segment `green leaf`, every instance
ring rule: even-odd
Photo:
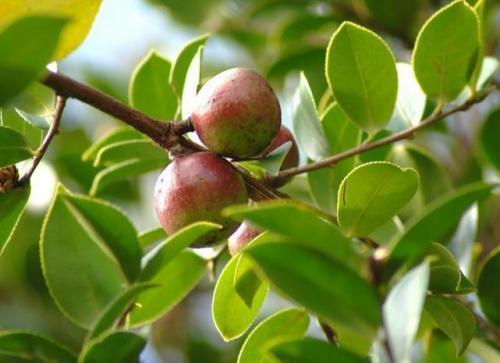
[[[245,168],[249,168],[251,172],[253,168],[258,168],[266,173],[271,176],[276,176],[280,170],[282,164],[289,151],[292,146],[292,142],[286,142],[261,159],[253,161],[249,161],[242,163]]]
[[[198,50],[192,60],[187,71],[183,85],[181,101],[181,115],[183,119],[187,119],[191,114],[199,88],[201,81],[201,72],[202,56],[204,47],[200,46]]]
[[[483,312],[489,321],[490,321],[498,327],[500,327],[500,311],[498,308],[500,305],[500,290],[498,287],[498,277],[500,273],[500,248],[497,248],[491,252],[483,264],[479,273],[478,284],[477,282],[478,289],[477,293],[482,312]]]
[[[28,123],[35,127],[43,129],[48,129],[51,123],[56,107],[56,96],[53,90],[39,83],[33,83],[18,96],[13,102],[16,112]]]
[[[461,277],[461,272],[457,262],[451,252],[447,248],[440,244],[436,243],[432,243],[429,247],[427,253],[429,256],[433,256],[430,265],[430,273],[429,290],[438,293],[456,293],[460,283]]]
[[[332,37],[327,49],[326,60],[326,76],[330,87],[336,100],[352,121],[364,130],[372,134],[381,129],[386,125],[393,113],[397,95],[397,73],[394,58],[389,48],[379,36],[369,30],[350,22],[344,22],[336,31]]]
[[[425,352],[425,359],[421,362],[430,363],[439,363],[443,362],[450,363],[470,363],[472,360],[469,359],[469,355],[457,356],[455,347],[452,341],[444,334],[440,330],[435,330],[428,336],[425,342],[426,346]]]
[[[172,67],[170,75],[170,82],[172,86],[179,96],[180,97],[183,91],[186,78],[190,65],[197,54],[200,48],[204,46],[208,38],[209,34],[206,34],[194,39],[185,45],[177,57]]]
[[[418,189],[418,175],[414,169],[402,169],[398,165],[387,162],[372,162],[358,166],[344,178],[340,186],[337,201],[337,213],[339,224],[346,235],[351,236],[366,236],[395,216],[410,200]]]
[[[481,145],[484,152],[488,159],[497,170],[500,170],[500,144],[497,136],[500,135],[500,108],[497,108],[488,114],[484,122],[480,132]]]
[[[457,97],[468,82],[473,71],[477,55],[479,43],[479,25],[478,18],[471,6],[462,0],[458,0],[444,7],[433,15],[423,26],[417,38],[412,61],[415,75],[422,89],[429,98],[435,99],[442,104]]]
[[[130,325],[135,326],[142,325],[150,323],[156,320],[182,300],[196,285],[202,277],[206,269],[206,261],[191,251],[182,251],[173,259],[159,270],[154,277],[150,278],[149,282],[161,285],[153,290],[142,293],[137,300],[136,307],[130,312]]]
[[[76,355],[66,347],[44,336],[34,332],[17,330],[11,331],[4,331],[0,333],[0,361],[5,362],[18,362],[17,358],[21,362],[36,362],[76,363]],[[7,358],[10,360],[3,360],[2,358]]]
[[[146,344],[146,340],[142,337],[133,333],[125,331],[118,331],[95,340],[81,352],[78,362],[81,363],[122,363],[139,362],[139,356]]]
[[[245,253],[255,261],[262,271],[277,289],[290,298],[331,323],[338,334],[341,344],[348,349],[364,354],[368,351],[380,320],[380,310],[378,298],[371,285],[354,272],[324,254],[293,243],[265,243],[245,249]],[[296,268],[301,265],[305,268]]]
[[[426,97],[419,85],[416,79],[411,65],[406,63],[397,63],[396,65],[398,76],[398,91],[395,110],[387,127],[388,130],[395,132],[399,132],[416,125],[421,121],[424,113],[426,102]]]
[[[172,120],[176,113],[177,109],[177,98],[172,87],[169,83],[169,78],[171,70],[171,66],[170,62],[155,51],[151,51],[139,64],[134,71],[130,80],[129,89],[129,103],[134,107],[152,117],[162,120]]]
[[[0,127],[0,167],[11,165],[23,160],[30,158],[34,155],[34,151],[27,145],[27,141],[22,135],[8,127]]]
[[[89,194],[93,196],[98,194],[106,187],[117,182],[128,178],[133,177],[164,167],[166,163],[164,159],[147,159],[143,160],[137,159],[131,159],[111,166],[99,172],[95,177],[89,192]]]
[[[277,312],[260,323],[249,335],[245,341],[240,351],[238,358],[237,363],[253,363],[257,362],[266,363],[271,363],[275,362],[270,353],[271,348],[288,341],[302,338],[305,334],[309,325],[309,317],[306,310],[293,308]]]
[[[0,195],[0,256],[7,246],[13,234],[27,204],[30,193],[30,187],[19,187]]]
[[[107,333],[115,327],[132,306],[138,295],[144,291],[158,287],[160,285],[149,283],[139,283],[141,284],[133,285],[116,298],[103,312],[98,318],[95,323],[89,331],[86,337],[86,341],[89,341]]]
[[[362,358],[348,351],[338,347],[334,344],[316,339],[306,338],[305,339],[296,341],[282,343],[271,349],[273,355],[283,363],[302,363],[306,362],[323,363],[339,362],[340,363],[368,363],[371,361],[367,358]]]
[[[48,129],[50,126],[50,122],[48,117],[44,116],[28,113],[16,108],[16,112],[18,113],[20,117],[31,125],[38,128],[43,129]]]
[[[139,235],[139,240],[140,244],[143,249],[146,248],[155,243],[163,240],[167,238],[168,237],[165,231],[162,227],[158,227],[144,232]]]
[[[40,244],[40,252],[44,277],[52,297],[62,312],[75,323],[83,327],[90,327],[96,318],[115,297],[122,292],[127,281],[118,261],[99,233],[88,218],[77,208],[73,200],[63,188],[59,186],[45,219],[42,229]]]
[[[474,203],[487,197],[490,193],[493,187],[488,184],[477,182],[462,187],[453,191],[429,204],[425,210],[410,220],[407,224],[404,232],[393,239],[390,244],[391,252],[391,258],[397,260],[408,258],[412,259],[420,257],[430,244],[432,242],[440,241],[458,222],[465,211]]]
[[[409,358],[410,350],[416,335],[425,299],[429,278],[429,263],[425,261],[411,270],[400,280],[395,285],[389,293],[383,306],[384,323],[387,334],[388,343],[390,347],[395,362],[409,362]]]
[[[457,260],[461,270],[465,275],[470,276],[473,257],[473,248],[477,235],[478,231],[479,209],[477,204],[475,204],[469,208],[461,218],[460,222],[453,236],[450,241],[450,248]]]
[[[425,304],[425,309],[429,314],[437,325],[455,344],[457,355],[461,355],[465,351],[475,332],[476,328],[476,321],[474,316],[471,311],[462,304],[453,299],[442,296],[431,295],[427,297]]]
[[[131,128],[127,127],[121,127],[114,130],[107,134],[89,147],[82,155],[82,160],[86,161],[95,159],[100,151],[100,150],[109,145],[123,141],[137,140],[144,139],[144,136],[137,131]]]
[[[212,313],[214,322],[217,329],[224,340],[227,341],[237,338],[245,332],[257,316],[268,292],[268,284],[263,282],[255,292],[252,299],[247,298],[243,299],[236,289],[235,276],[240,259],[242,255],[240,254],[231,258],[222,271],[217,281],[214,292],[212,304]],[[251,300],[251,305],[247,303]]]
[[[167,239],[152,250],[143,258],[143,268],[141,274],[141,280],[148,280],[152,279],[183,250],[190,245],[200,237],[212,231],[222,228],[222,226],[208,222],[197,222],[183,228],[167,238]]]
[[[0,54],[2,54],[0,61],[0,105],[4,104],[11,99],[16,96],[32,82],[38,78],[53,55],[64,26],[67,22],[67,19],[63,18],[44,16],[29,16],[18,20],[6,27],[0,34]]]
[[[281,234],[290,238],[296,243],[300,243],[308,247],[316,249],[339,261],[353,266],[359,262],[356,258],[351,241],[343,236],[336,225],[324,218],[326,217],[307,205],[295,201],[287,200],[279,200],[281,201],[264,202],[251,206],[238,206],[227,208],[225,214],[240,221],[248,220],[266,230]]]
[[[150,140],[146,139],[139,139],[137,140],[131,140],[121,141],[104,146],[99,151],[94,161],[94,165],[95,167],[114,164],[124,162],[131,159],[137,160],[152,159],[156,159],[163,160],[166,165],[169,160],[166,151]]]
[[[315,161],[320,161],[330,155],[330,150],[319,120],[317,114],[315,102],[307,79],[302,72],[300,78],[299,85],[293,97],[292,104],[292,117],[294,133],[300,147],[305,153],[307,157]]]
[[[398,0],[364,0],[371,14],[376,20],[379,23],[383,26],[395,32],[395,34],[400,34],[401,37],[404,37],[412,27],[413,23],[419,12],[422,3],[418,0],[407,0],[402,3]]]
[[[37,149],[40,145],[42,141],[43,130],[33,126],[24,120],[16,111],[14,107],[4,107],[0,109],[0,121],[1,126],[9,128],[15,131],[23,136],[25,141],[29,147],[33,150]]]
[[[257,293],[260,287],[265,284],[263,280],[259,277],[255,271],[254,264],[252,260],[248,258],[243,255],[241,255],[238,261],[234,275],[234,287],[237,292],[242,299],[249,308],[251,308],[254,299],[257,295]]]

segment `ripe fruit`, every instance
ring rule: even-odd
[[[256,155],[263,151],[272,141],[279,129],[281,122],[281,112],[279,102],[274,92],[266,80],[254,71],[242,68],[233,68],[220,73],[208,81],[202,88],[196,98],[194,110],[191,115],[191,122],[200,140],[213,152],[235,158],[244,158]]]
[[[171,234],[184,227],[197,221],[209,221],[223,225],[223,229],[208,234],[193,243],[193,246],[204,246],[228,237],[234,230],[236,226],[235,222],[221,215],[221,210],[230,205],[247,202],[247,192],[243,179],[231,166],[227,161],[209,152],[200,152],[175,158],[171,164],[162,172],[156,183],[154,195],[154,202],[157,215],[160,223],[167,233]]]
[[[243,221],[243,222],[233,234],[229,237],[228,242],[228,248],[231,255],[234,256],[240,251],[253,239],[262,233],[262,232],[255,227],[247,221]]]
[[[299,152],[297,144],[290,130],[284,126],[281,126],[279,131],[269,147],[266,149],[265,153],[266,155],[277,149],[279,147],[287,142],[291,141],[292,144],[281,166],[280,170],[283,170],[298,166],[299,160]],[[282,186],[288,182],[291,178],[280,180],[280,181],[274,184],[274,187],[278,187]]]

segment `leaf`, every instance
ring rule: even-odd
[[[465,211],[474,203],[487,197],[490,193],[493,187],[491,185],[480,182],[475,182],[452,191],[428,205],[425,210],[411,219],[407,224],[404,232],[393,239],[390,243],[391,255],[391,259],[397,260],[406,259],[413,259],[419,257],[427,248],[431,242],[440,241],[446,234],[452,228],[456,225]]]
[[[450,248],[457,260],[461,270],[468,276],[470,276],[471,270],[473,247],[476,240],[478,229],[479,210],[477,204],[473,204],[465,213],[461,218],[460,222],[450,242]]]
[[[307,157],[315,161],[320,161],[330,155],[330,150],[317,115],[316,107],[312,93],[307,79],[302,72],[300,78],[299,85],[293,97],[292,104],[292,117],[294,134],[300,147],[305,153]]]
[[[486,342],[479,338],[473,338],[469,346],[468,350],[473,353],[482,358],[485,363],[497,363],[500,359],[500,353],[496,347],[492,343]]]
[[[131,77],[129,87],[129,103],[134,107],[152,117],[162,120],[172,120],[176,113],[177,109],[177,98],[172,87],[169,83],[169,78],[171,70],[171,65],[169,61],[153,50],[141,61],[134,71]]]
[[[250,171],[254,167],[262,170],[266,173],[271,176],[276,176],[280,170],[282,164],[289,151],[292,146],[292,142],[289,141],[281,145],[270,153],[261,159],[254,161],[249,161],[242,163],[245,168],[249,167]]]
[[[94,165],[95,167],[114,164],[124,162],[131,159],[137,160],[152,159],[156,159],[163,160],[166,165],[169,160],[166,151],[148,139],[139,139],[137,140],[131,140],[121,141],[104,146],[99,151],[94,161]]]
[[[481,145],[484,152],[488,159],[493,165],[497,170],[500,170],[500,144],[497,137],[500,133],[500,108],[496,108],[487,115],[482,126],[480,133]]]
[[[485,57],[482,63],[481,71],[480,71],[476,86],[477,89],[482,89],[489,80],[491,80],[497,70],[500,66],[499,60],[493,57]]]
[[[350,22],[344,22],[336,31],[331,39],[326,52],[326,76],[335,99],[351,120],[364,130],[371,134],[383,128],[389,120],[393,112],[398,89],[396,68],[394,58],[389,48],[379,36],[369,30]]]
[[[260,287],[265,284],[264,282],[257,274],[254,270],[255,270],[253,261],[243,255],[241,255],[237,264],[236,269],[234,273],[234,287],[237,292],[241,298],[250,309],[254,299],[257,295],[257,293]]]
[[[191,114],[192,110],[194,107],[196,98],[201,81],[201,66],[203,50],[203,46],[201,46],[192,60],[187,71],[183,85],[181,101],[181,114],[183,119],[187,119]]]
[[[52,297],[61,311],[71,320],[78,325],[84,327],[90,327],[96,318],[114,298],[122,292],[127,281],[118,261],[99,233],[87,218],[75,205],[74,201],[68,198],[68,193],[59,185],[43,224],[40,243],[40,253],[44,277]]]
[[[162,227],[158,227],[144,232],[139,235],[139,240],[140,244],[143,249],[146,248],[155,243],[165,239],[168,237],[165,231]]]
[[[348,351],[338,347],[334,344],[310,338],[306,338],[302,340],[287,342],[277,345],[271,349],[273,355],[282,363],[302,363],[306,362],[323,363],[339,362],[344,363],[368,363],[371,361],[367,358],[362,358]]]
[[[22,187],[16,188],[0,195],[0,255],[2,255],[9,242],[26,207],[30,193],[30,186],[26,187]]]
[[[425,358],[422,362],[429,363],[439,363],[443,362],[450,363],[468,363],[471,361],[468,354],[460,357],[456,356],[456,350],[452,341],[444,334],[440,330],[435,330],[429,334],[426,340]]]
[[[434,257],[431,261],[430,266],[430,271],[429,290],[438,293],[456,293],[460,283],[461,277],[461,272],[457,262],[451,252],[445,247],[437,243],[432,243],[429,247],[427,254]]]
[[[419,0],[408,0],[401,4],[398,0],[364,0],[371,14],[376,20],[379,23],[403,37],[409,32],[422,5]]]
[[[165,159],[146,159],[144,160],[132,159],[126,161],[115,164],[99,172],[95,177],[89,192],[89,194],[93,196],[99,194],[104,188],[121,180],[140,175],[150,171],[158,169],[165,166]]]
[[[424,25],[417,36],[412,62],[415,75],[422,89],[429,98],[434,99],[442,104],[457,97],[468,82],[473,71],[477,55],[479,43],[479,25],[478,18],[471,6],[462,0],[453,2],[439,10]]]
[[[295,242],[300,243],[308,247],[316,249],[341,262],[353,265],[358,262],[351,241],[344,237],[336,226],[322,215],[312,208],[298,202],[289,200],[279,200],[281,201],[264,202],[251,206],[238,206],[230,207],[225,210],[225,214],[240,221],[248,220],[266,230],[281,234],[290,238]]]
[[[429,263],[425,261],[411,270],[400,280],[393,287],[389,293],[383,306],[384,323],[388,341],[393,357],[394,361],[403,363],[410,362],[409,358],[410,350],[416,335],[425,299],[429,278]]]
[[[477,284],[478,290],[477,294],[482,312],[484,313],[488,320],[498,327],[500,327],[500,311],[498,308],[500,305],[500,290],[498,287],[498,277],[500,273],[500,248],[495,248],[488,256],[482,265],[480,270]]]
[[[222,271],[217,281],[214,292],[212,304],[212,314],[215,325],[222,338],[226,341],[236,339],[244,333],[257,316],[266,297],[269,285],[263,282],[255,292],[250,305],[247,304],[250,299],[243,299],[235,288],[235,276],[241,253],[231,258]]]
[[[172,67],[170,75],[170,82],[172,86],[179,96],[182,94],[186,80],[189,67],[193,60],[196,56],[200,48],[204,46],[208,38],[209,34],[206,34],[194,39],[185,45],[177,57]]]
[[[94,341],[82,351],[78,361],[80,363],[122,363],[139,362],[139,356],[146,344],[146,340],[142,337],[133,333],[125,331],[117,331]]]
[[[145,292],[138,297],[136,307],[130,312],[130,322],[131,326],[137,326],[151,323],[160,317],[172,308],[184,298],[196,285],[202,277],[206,269],[206,261],[191,251],[182,251],[173,259],[169,263],[164,265],[153,277],[149,279],[149,282],[161,285],[150,291]]]
[[[256,263],[260,269],[276,288],[288,297],[300,304],[312,312],[329,321],[334,327],[340,339],[340,343],[348,349],[364,354],[368,351],[380,320],[379,302],[376,294],[371,285],[358,275],[335,260],[324,254],[293,243],[284,242],[262,244],[245,249],[245,254],[249,255]],[[296,268],[301,265],[305,268]]]
[[[38,115],[25,112],[19,109],[16,109],[16,111],[22,119],[29,123],[31,125],[38,128],[43,129],[48,129],[50,126],[50,122],[48,118],[48,117]]]
[[[112,131],[94,143],[83,153],[82,158],[83,161],[94,160],[101,149],[109,145],[123,141],[137,140],[144,139],[144,136],[137,131],[129,127],[121,127]]]
[[[200,237],[209,232],[222,228],[222,226],[208,222],[197,222],[183,228],[167,238],[167,239],[152,250],[143,258],[143,268],[141,274],[141,280],[149,280],[153,278],[181,252]]]
[[[8,127],[0,127],[0,167],[11,165],[23,160],[30,158],[34,155],[34,151],[28,146],[25,139],[22,135]]]
[[[349,236],[366,236],[395,216],[410,200],[418,189],[418,175],[414,169],[402,169],[398,165],[387,162],[372,162],[358,166],[345,177],[340,186],[337,201],[337,215],[339,223],[344,233]]]
[[[33,126],[25,121],[16,111],[14,107],[6,107],[0,108],[0,124],[4,127],[9,128],[15,131],[23,136],[26,143],[31,150],[36,150],[40,145],[42,141],[43,131],[38,128]]]
[[[457,356],[463,354],[472,338],[476,330],[476,321],[474,316],[471,311],[462,304],[453,299],[441,296],[431,295],[427,297],[425,304],[425,309],[429,314],[437,325],[454,343],[456,348]]]
[[[23,330],[14,330],[10,331],[4,331],[0,333],[0,360],[4,361],[2,357],[9,358],[9,361],[17,361],[16,358],[23,361],[38,362],[76,363],[76,355],[66,347],[56,342],[37,333]]]
[[[28,123],[35,127],[43,129],[47,129],[50,127],[56,107],[56,96],[52,89],[50,89],[39,83],[32,83],[29,87],[24,90],[13,102],[16,112]]]
[[[426,97],[416,79],[411,65],[406,63],[397,63],[396,65],[398,77],[398,91],[395,110],[387,127],[388,130],[395,132],[399,132],[416,125],[421,121],[424,113],[426,102]]]
[[[50,60],[57,46],[62,31],[64,26],[67,22],[67,18],[63,18],[44,16],[29,16],[18,20],[7,26],[0,34],[0,54],[2,54],[0,61],[0,105],[4,104],[11,99],[16,96],[32,82],[38,78]],[[7,14],[10,12],[4,7],[11,4],[2,4],[2,14]],[[5,23],[2,18],[0,21]]]
[[[243,344],[238,357],[237,363],[253,363],[257,362],[264,363],[272,363],[276,361],[270,355],[270,350],[275,346],[288,341],[302,338],[305,334],[309,325],[309,317],[306,310],[293,308],[280,311],[274,314],[263,321],[251,332]]]

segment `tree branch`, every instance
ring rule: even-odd
[[[334,155],[318,162],[311,163],[303,166],[287,169],[282,171],[274,178],[267,179],[271,184],[289,177],[331,166],[343,160],[359,154],[361,154],[376,148],[414,137],[416,132],[450,115],[467,110],[474,105],[482,101],[498,87],[493,85],[480,92],[460,105],[454,107],[446,111],[439,111],[432,114],[417,125],[406,130],[396,133],[384,138],[371,143],[363,144]]]

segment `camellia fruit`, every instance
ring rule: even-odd
[[[171,234],[192,223],[199,221],[207,221],[223,225],[222,229],[207,234],[193,243],[195,247],[205,246],[226,238],[235,230],[237,223],[221,215],[222,209],[234,204],[239,204],[247,202],[247,191],[243,179],[227,161],[210,152],[199,152],[175,158],[160,175],[155,186],[154,197],[155,208],[159,221],[167,234]]]
[[[262,233],[262,232],[247,221],[243,221],[236,231],[228,238],[228,248],[231,255],[234,256],[246,246],[249,242]]]
[[[201,89],[196,97],[195,104],[191,117],[192,125],[201,141],[207,146],[210,151],[230,157],[239,159],[254,156],[260,153],[268,147],[278,132],[281,124],[281,111],[278,99],[268,82],[256,72],[243,68],[233,68],[220,73],[209,80]]]

